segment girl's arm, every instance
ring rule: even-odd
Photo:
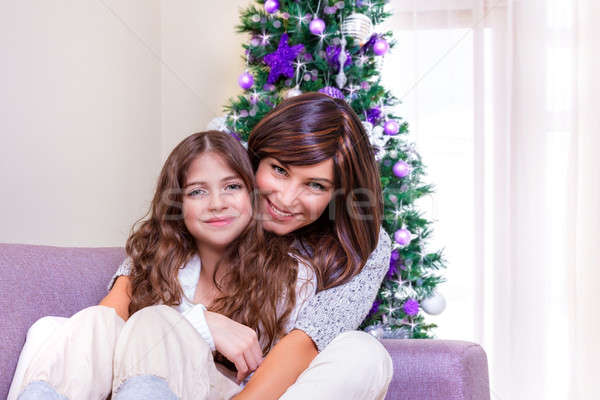
[[[293,330],[273,347],[242,392],[232,399],[238,400],[255,399],[276,399],[291,386],[319,352],[323,350],[336,336],[345,331],[357,329],[371,308],[385,274],[389,268],[391,249],[391,241],[388,234],[381,227],[378,245],[359,274],[346,283],[317,293],[300,312]]]
[[[267,356],[259,367],[254,373],[250,380],[241,393],[232,398],[232,400],[240,400],[259,399],[263,400],[277,399],[295,382],[298,377],[309,365],[318,354],[317,349],[310,337],[300,330],[294,329],[279,341],[269,352]]]
[[[128,310],[131,299],[131,285],[129,276],[121,275],[116,280],[108,295],[103,298],[99,305],[102,305],[114,308],[119,316],[124,320],[127,321],[129,314]]]

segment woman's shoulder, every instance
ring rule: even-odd
[[[379,257],[389,256],[391,252],[391,239],[389,235],[383,227],[380,227],[378,243],[376,247],[370,255],[369,260]]]

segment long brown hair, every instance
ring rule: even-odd
[[[335,192],[331,202],[317,221],[292,233],[296,237],[312,251],[311,264],[317,274],[319,291],[345,283],[361,271],[369,256],[377,246],[383,211],[380,177],[372,146],[359,118],[345,101],[319,93],[306,93],[283,101],[266,115],[254,128],[249,136],[248,149],[255,172],[262,158],[273,157],[286,164],[294,166],[313,165],[331,158],[334,164]]]
[[[132,298],[129,307],[130,315],[143,308],[155,304],[180,305],[183,292],[178,277],[179,269],[189,261],[197,252],[196,242],[185,226],[182,213],[183,191],[186,180],[186,173],[194,159],[205,152],[212,152],[219,155],[241,178],[250,194],[254,213],[256,213],[257,202],[254,175],[246,150],[230,135],[216,131],[193,133],[175,147],[163,166],[146,220],[141,219],[135,223],[126,244],[126,251],[132,260],[131,282],[132,286]],[[208,309],[226,316],[255,330],[265,354],[279,336],[283,336],[286,322],[295,304],[295,288],[297,273],[297,262],[288,254],[289,242],[282,238],[274,238],[273,234],[263,231],[256,218],[252,218],[245,230],[228,247],[224,255],[217,265],[212,280],[220,293]],[[283,294],[284,313],[278,316],[277,311]],[[218,282],[216,277],[220,267],[225,269],[222,280]]]

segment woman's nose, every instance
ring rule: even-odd
[[[291,211],[291,210],[298,199],[301,193],[301,189],[298,185],[292,184],[288,184],[279,194],[279,199],[282,207],[286,207],[287,211]]]

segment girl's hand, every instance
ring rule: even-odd
[[[242,382],[250,373],[257,369],[263,360],[262,351],[259,344],[256,332],[250,328],[218,313],[205,311],[205,318],[214,341],[215,347],[223,356],[229,360],[236,366],[238,383]]]

